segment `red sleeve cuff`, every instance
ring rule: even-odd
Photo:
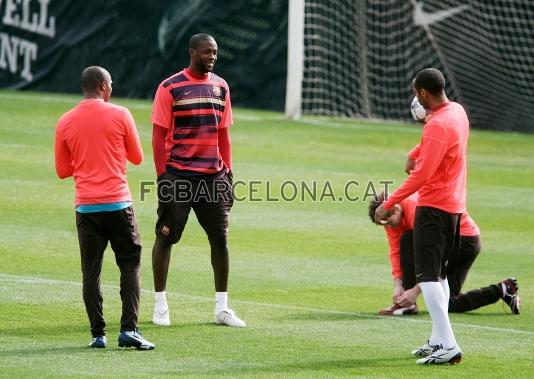
[[[391,201],[389,200],[385,201],[384,201],[382,205],[385,210],[389,212],[393,208],[394,204],[391,204]]]
[[[420,144],[417,144],[414,148],[410,150],[408,154],[408,158],[415,160],[417,160],[419,157],[421,150]]]

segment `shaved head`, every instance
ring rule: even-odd
[[[102,99],[106,102],[108,102],[112,91],[112,83],[111,76],[107,70],[98,66],[90,66],[83,70],[81,78],[81,83],[85,98],[95,98]]]
[[[413,83],[414,87],[419,90],[424,89],[431,93],[433,95],[437,95],[444,91],[445,87],[445,80],[443,74],[438,70],[434,68],[427,68],[417,73]]]
[[[96,66],[90,66],[83,70],[81,78],[81,84],[84,92],[96,92],[101,84],[106,81],[111,81],[111,77],[108,71],[102,67]]]
[[[189,44],[189,48],[192,49],[198,49],[198,48],[202,42],[207,41],[211,41],[215,42],[215,40],[211,35],[204,33],[194,34],[190,39]]]

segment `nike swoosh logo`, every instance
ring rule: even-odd
[[[423,275],[422,272],[421,274],[417,274],[416,277],[419,277]]]
[[[469,5],[466,4],[459,6],[443,10],[432,12],[427,12],[423,10],[423,2],[420,2],[412,0],[414,7],[414,24],[420,26],[427,26],[441,21],[465,10],[469,8]]]
[[[184,92],[185,97],[186,96],[192,92],[192,90]]]

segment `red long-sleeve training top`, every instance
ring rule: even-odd
[[[143,158],[143,153],[133,117],[126,108],[105,102],[101,99],[85,99],[74,108],[63,115],[58,122],[56,130],[55,143],[55,162],[57,175],[61,178],[74,177],[76,190],[76,205],[102,204],[128,201],[132,200],[126,177],[126,159],[136,165],[140,164]]]

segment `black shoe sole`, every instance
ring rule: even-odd
[[[138,350],[151,350],[155,349],[155,347],[145,348],[140,346],[130,345],[132,344],[127,344],[119,342],[118,345],[119,347],[124,348],[128,348],[133,347],[137,349]]]

